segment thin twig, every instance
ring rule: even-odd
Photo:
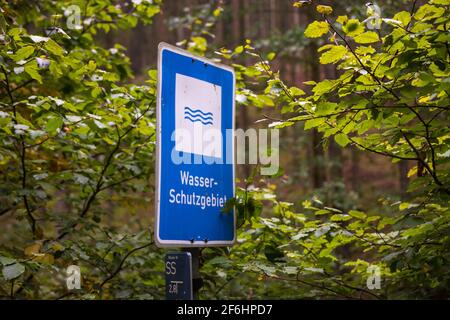
[[[134,129],[134,127],[146,113],[151,109],[152,103],[150,103],[148,108],[139,116],[138,116],[124,133],[120,134],[119,128],[116,126],[117,133],[118,137],[116,144],[113,149],[105,160],[103,168],[96,183],[94,190],[86,201],[80,214],[79,213],[79,218],[83,218],[88,212],[97,195],[106,188],[103,188],[104,180],[106,172],[112,163],[113,157],[119,149],[121,145],[122,140]],[[63,238],[73,230],[79,223],[79,221],[76,221],[65,231],[55,238],[59,240]]]
[[[115,277],[122,269],[125,262],[127,258],[137,251],[141,250],[150,246],[153,244],[153,240],[152,242],[146,244],[142,246],[135,248],[131,250],[123,257],[115,271],[105,278],[99,286],[102,287],[109,281]]]
[[[21,179],[22,181],[22,189],[24,193],[22,197],[23,199],[30,225],[33,236],[34,239],[36,230],[36,220],[31,211],[27,196],[25,193],[27,182],[26,180],[27,176],[26,166],[25,164],[26,152],[24,139],[22,135],[20,135],[20,143],[21,149],[19,153],[21,163],[22,175]],[[10,103],[12,108],[13,108],[14,118],[13,120],[16,125],[17,123],[17,117],[16,110],[14,102],[14,96],[13,98],[7,71],[2,65],[1,68],[5,76],[5,83],[7,92],[10,99]]]

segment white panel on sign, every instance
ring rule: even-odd
[[[221,137],[221,108],[222,90],[221,86],[180,74],[176,73],[175,103],[175,126],[176,130],[175,137],[175,149],[178,151],[218,158],[222,158],[222,139],[205,139],[205,137],[211,137],[214,135]]]

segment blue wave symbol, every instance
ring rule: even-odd
[[[214,123],[210,120],[205,121],[200,119],[201,118],[195,118],[195,119],[188,117],[190,116],[185,116],[185,119],[187,119],[191,121],[192,122],[200,122],[205,125],[211,125]]]
[[[208,116],[212,117],[214,115],[210,112],[205,112],[199,109],[193,109],[187,106],[185,108],[185,112],[189,111],[190,112],[194,114],[199,114],[204,116]]]
[[[194,118],[201,118],[203,120],[213,120],[213,117],[208,115],[209,116],[205,116],[200,114],[193,114],[192,112],[185,110],[185,116],[188,115]]]
[[[213,116],[211,112],[205,112],[199,109],[194,109],[187,107],[185,107],[184,113],[185,117],[184,118],[191,121],[192,122],[200,122],[205,125],[212,125],[213,123]]]

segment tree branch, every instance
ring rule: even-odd
[[[361,60],[344,36],[343,36],[337,31],[329,20],[325,17],[326,22],[327,22],[330,27],[344,42],[353,55],[356,59],[360,65],[376,82],[393,96],[397,99],[395,100],[400,100],[400,97],[391,89],[385,86],[383,82],[368,68],[363,64]]]
[[[20,135],[20,143],[21,149],[19,153],[21,163],[22,175],[21,179],[22,185],[22,190],[25,191],[27,183],[26,179],[27,177],[26,164],[25,166],[26,151],[24,139],[22,135]],[[5,76],[5,83],[7,92],[10,99],[10,103],[12,108],[13,108],[14,118],[13,120],[16,125],[17,123],[17,118],[16,109],[14,103],[14,96],[13,98],[7,71],[2,65],[1,68]],[[22,196],[26,210],[31,229],[34,239],[36,231],[36,220],[31,211],[26,193]]]
[[[79,213],[79,218],[82,218],[88,213],[91,206],[96,197],[101,191],[107,189],[103,187],[104,179],[106,172],[112,163],[113,157],[118,150],[120,149],[121,143],[124,137],[129,134],[134,127],[140,120],[150,109],[152,105],[153,100],[149,105],[147,109],[139,116],[138,116],[124,133],[120,134],[119,128],[116,126],[117,133],[118,137],[116,144],[106,159],[103,166],[102,170],[96,183],[96,185],[92,193],[86,201],[80,214]],[[66,231],[57,236],[56,240],[59,240],[63,238],[79,224],[79,220],[70,226]]]
[[[135,248],[131,250],[123,257],[115,271],[113,272],[101,282],[100,287],[101,288],[109,281],[111,280],[121,271],[126,260],[129,257],[134,253],[138,251],[148,247],[152,245],[153,244],[153,240],[152,242],[146,244],[142,246]]]
[[[322,290],[325,290],[333,293],[336,295],[344,297],[348,299],[355,299],[354,297],[341,293],[335,290],[325,286],[325,285],[322,281],[321,285],[313,283],[300,279],[300,272],[298,272],[296,278],[294,279],[281,277],[277,275],[270,275],[263,271],[263,273],[266,277],[285,281],[292,281],[301,283],[308,286]]]
[[[431,169],[429,165],[426,160],[422,158],[419,151],[412,143],[404,131],[400,130],[404,138],[412,150],[413,150],[417,157],[417,159],[424,167],[432,177],[434,181],[438,186],[442,187],[443,185],[441,181],[438,178],[435,171]],[[443,189],[447,192],[446,193],[450,194],[450,190],[445,188]]]

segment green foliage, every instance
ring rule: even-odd
[[[308,37],[312,38],[316,38],[321,36],[325,34],[329,31],[329,27],[327,23],[322,21],[315,21],[309,25],[308,26],[305,31],[305,35]]]
[[[155,122],[155,101],[156,81],[153,76],[145,85],[129,84],[132,76],[129,59],[125,54],[125,48],[117,44],[111,48],[102,48],[95,40],[98,33],[133,28],[139,22],[148,23],[159,10],[159,1],[135,1],[113,6],[111,1],[98,0],[94,1],[16,1],[2,6],[0,17],[1,22],[0,73],[0,211],[11,227],[0,242],[0,256],[3,275],[0,282],[0,295],[31,298],[54,298],[70,295],[80,298],[161,298],[162,272],[162,254],[152,245],[152,236],[146,226],[150,221],[127,209],[132,202],[134,210],[145,207],[150,191],[147,181],[154,170],[153,165]],[[72,264],[80,265],[82,273],[83,289],[67,293],[65,283],[66,268]],[[80,25],[69,29],[70,5],[78,5],[81,13]],[[122,213],[111,215],[113,208],[121,209]]]
[[[283,202],[277,194],[276,178],[258,177],[255,170],[224,208],[237,208],[238,243],[232,248],[210,248],[202,250],[203,298],[448,298],[450,285],[449,261],[450,231],[449,187],[450,183],[449,74],[449,1],[432,0],[423,5],[382,18],[381,30],[373,30],[353,15],[333,17],[334,7],[316,5],[320,18],[305,28],[296,28],[263,55],[254,48],[268,46],[261,41],[246,41],[232,49],[221,48],[214,52],[223,59],[251,58],[255,63],[247,67],[236,63],[236,99],[239,106],[270,107],[282,117],[267,126],[282,129],[301,123],[305,130],[315,129],[322,133],[324,145],[331,138],[341,147],[351,146],[398,161],[414,161],[408,198],[403,201],[383,200],[383,207],[360,208],[355,194],[349,194],[342,183],[329,184],[294,203]],[[154,171],[156,70],[150,70],[145,85],[132,84],[130,61],[124,47],[102,48],[96,40],[100,34],[133,28],[139,23],[149,23],[159,10],[159,1],[133,1],[115,5],[108,0],[81,1],[15,1],[3,6],[0,15],[0,213],[7,227],[0,237],[0,295],[13,298],[150,299],[163,297],[163,252],[153,245],[147,208],[152,205],[153,191],[149,181]],[[287,86],[270,62],[306,39],[326,41],[319,49],[319,62],[338,68],[337,78],[305,82],[302,88]],[[182,18],[168,19],[171,27],[185,27],[191,31],[190,38],[177,44],[199,55],[210,55],[213,26],[224,10],[221,6],[204,5],[186,13]],[[65,269],[72,263],[81,267],[83,285],[80,291],[65,290]],[[381,272],[381,290],[369,290],[366,285],[368,266],[378,266]],[[74,4],[80,7],[81,23],[73,29],[66,26],[70,16],[67,8]],[[304,8],[310,1],[298,1],[295,6]]]
[[[214,271],[207,266],[207,272],[216,272],[219,282],[209,284],[224,296],[245,297],[290,298],[294,297],[385,298],[448,298],[450,281],[448,269],[450,238],[450,156],[450,122],[449,53],[448,47],[449,3],[441,1],[432,1],[409,11],[401,11],[390,18],[382,18],[381,28],[377,31],[366,27],[365,22],[344,16],[333,19],[331,10],[317,9],[322,15],[321,19],[313,22],[306,28],[305,35],[310,38],[322,37],[330,31],[329,42],[319,47],[320,63],[334,65],[338,71],[338,78],[304,82],[310,89],[307,94],[294,94],[304,90],[287,87],[265,58],[252,47],[246,48],[246,53],[258,59],[254,65],[247,67],[236,65],[238,83],[238,102],[259,107],[275,106],[284,118],[271,123],[268,127],[283,128],[302,122],[304,130],[315,129],[322,133],[325,140],[333,138],[341,147],[352,146],[366,152],[389,157],[394,163],[404,159],[415,164],[408,175],[412,179],[408,189],[408,199],[402,202],[383,201],[384,208],[363,210],[350,206],[342,207],[324,204],[324,195],[319,192],[309,201],[304,201],[302,207],[278,201],[268,181],[252,183],[238,193],[238,204],[264,208],[253,215],[239,215],[246,222],[238,235],[238,245],[227,252],[227,263]],[[370,265],[378,266],[381,272],[382,290],[368,290],[366,285],[367,271]],[[247,83],[266,84],[262,93]],[[254,272],[254,278],[247,279],[248,272]]]

